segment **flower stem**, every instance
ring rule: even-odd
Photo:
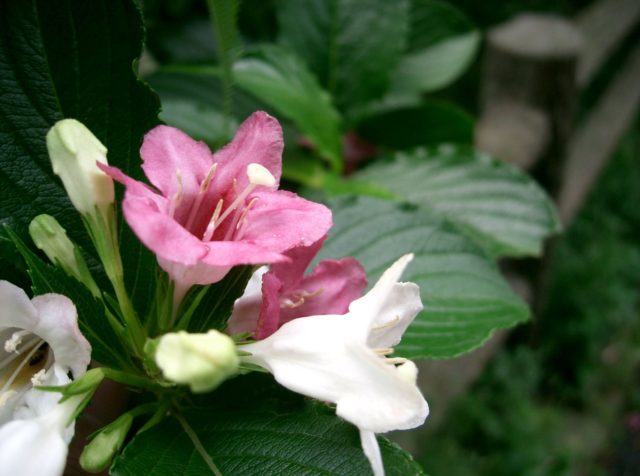
[[[210,17],[213,29],[216,36],[219,58],[222,69],[223,98],[224,126],[224,135],[230,135],[230,122],[232,110],[232,98],[233,76],[232,68],[234,56],[233,51],[238,43],[238,35],[236,22],[238,6],[239,2],[226,0],[207,0]]]
[[[193,429],[180,413],[176,411],[174,415],[181,425],[186,433],[189,437],[194,445],[195,448],[201,456],[211,471],[215,476],[222,476],[222,474],[213,461],[210,456],[206,451],[201,441]]]

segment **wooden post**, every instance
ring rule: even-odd
[[[524,133],[515,136],[502,133],[505,142],[519,140],[520,154],[526,156],[530,167],[539,162],[532,170],[544,186],[554,195],[559,191],[564,156],[567,150],[577,93],[576,78],[576,69],[583,42],[581,34],[570,21],[557,17],[545,15],[525,14],[495,28],[488,33],[481,98],[484,112],[479,131],[487,130],[487,123],[496,122],[496,114],[500,115],[500,111],[521,111],[510,119],[501,115],[502,122],[513,122],[511,129],[518,125],[527,128],[524,118],[528,117],[534,128],[529,134],[529,141],[521,142]],[[479,135],[477,141],[480,147],[486,144],[486,138]],[[509,161],[514,161],[514,157],[497,157]],[[510,147],[517,151],[518,143]]]

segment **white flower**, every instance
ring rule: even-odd
[[[418,285],[396,282],[414,255],[405,255],[392,265],[365,296],[352,302],[347,314],[304,317],[289,321],[267,339],[238,347],[252,355],[240,358],[246,362],[256,364],[268,369],[280,384],[299,393],[336,404],[336,414],[359,427],[362,445],[376,476],[385,474],[375,433],[413,428],[422,424],[428,414],[428,406],[416,385],[417,369],[413,362],[400,358],[387,358],[401,339],[402,335],[422,307]]]
[[[6,281],[0,281],[0,343],[4,344],[0,352],[0,462],[0,476],[20,474],[24,476],[39,475],[62,475],[67,453],[67,446],[73,435],[73,423],[71,419],[82,397],[73,397],[59,405],[60,394],[37,390],[33,385],[60,386],[70,382],[69,373],[76,379],[85,372],[90,360],[90,346],[78,329],[76,309],[72,302],[64,296],[53,294],[42,295],[29,300],[23,290]]]

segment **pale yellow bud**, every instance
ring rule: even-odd
[[[98,168],[96,162],[107,164],[107,148],[83,124],[74,119],[65,119],[56,123],[47,134],[46,139],[47,146],[54,173],[60,177],[71,201],[76,209],[83,214],[93,214],[96,207],[104,211],[114,200],[114,189],[113,180]]]
[[[202,393],[212,390],[237,372],[239,363],[234,341],[228,336],[215,330],[211,330],[205,334],[190,334],[184,331],[166,334],[159,339],[155,354],[155,361],[166,379],[175,383],[188,385],[194,393]]]

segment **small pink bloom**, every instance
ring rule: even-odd
[[[296,318],[313,315],[340,314],[346,313],[351,302],[361,296],[367,284],[365,271],[355,258],[347,257],[337,260],[322,260],[307,277],[304,272],[320,249],[325,238],[323,238],[309,246],[301,246],[290,250],[285,253],[292,261],[272,264],[267,273],[266,268],[256,271],[243,296],[237,300],[229,322],[228,333],[235,334],[241,332],[253,332],[256,339],[263,339],[271,335],[284,324]]]
[[[183,292],[195,284],[204,285],[220,281],[234,265],[270,263],[289,260],[283,253],[291,248],[310,245],[323,236],[331,226],[331,211],[322,205],[305,200],[292,193],[277,190],[281,169],[281,156],[283,148],[282,132],[278,121],[263,112],[255,112],[241,125],[231,143],[213,154],[204,143],[195,141],[179,130],[168,126],[158,126],[145,135],[141,151],[144,172],[155,189],[128,177],[116,168],[100,165],[103,170],[126,187],[123,208],[125,218],[140,240],[157,255],[158,262],[176,283],[176,288]]]

